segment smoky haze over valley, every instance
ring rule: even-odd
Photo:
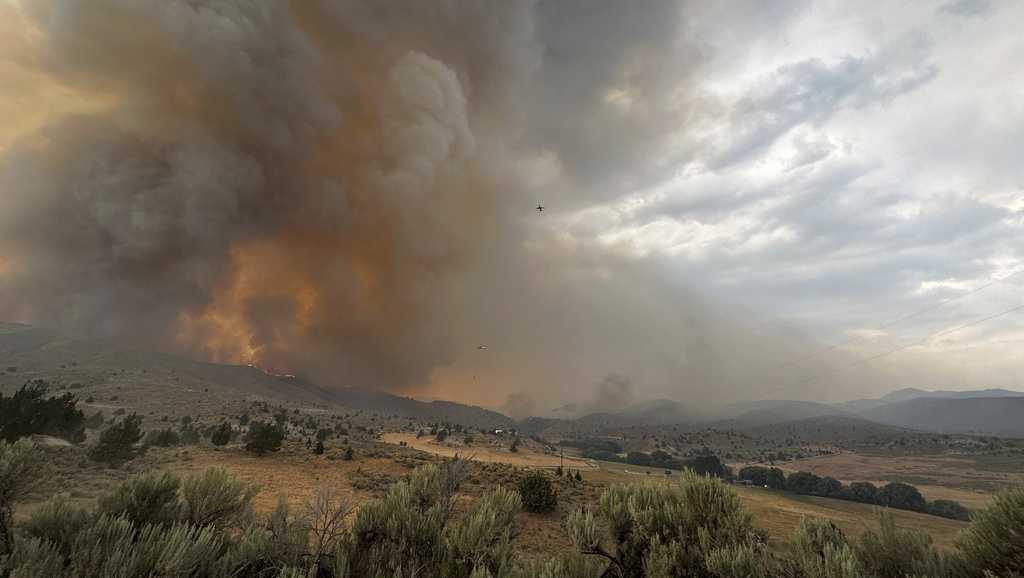
[[[660,397],[703,406],[755,399],[839,400],[873,397],[904,387],[930,389],[1023,388],[1024,292],[1024,107],[1024,39],[1013,31],[1024,18],[1024,4],[981,0],[890,3],[796,2],[520,2],[0,0],[0,321],[27,323],[71,335],[296,375],[326,387],[356,386],[495,407],[518,417],[570,404],[604,412]]]

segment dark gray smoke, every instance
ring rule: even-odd
[[[225,362],[250,362],[307,376],[329,385],[364,385],[500,404],[507,396],[520,414],[563,400],[590,400],[595,382],[618,371],[633,385],[608,384],[608,400],[651,394],[728,399],[786,386],[763,372],[797,348],[749,332],[744,315],[731,315],[650,260],[643,261],[573,240],[563,216],[652,181],[675,167],[649,164],[650,151],[670,146],[679,160],[697,152],[669,136],[704,115],[706,102],[688,88],[710,55],[688,20],[689,11],[713,11],[709,4],[598,2],[171,0],[25,0],[7,8],[6,73],[32,93],[69,95],[57,113],[41,114],[31,102],[18,102],[11,114],[42,120],[0,144],[0,318],[52,325],[77,334],[109,336]]]

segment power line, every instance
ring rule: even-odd
[[[981,286],[960,295],[946,299],[895,319],[877,327],[874,331],[882,331],[897,325],[905,321],[919,316],[923,314],[940,308],[948,304],[965,298],[997,284],[1005,281],[1023,272],[1024,268],[1003,277],[997,278]],[[859,335],[835,344],[820,348],[806,356],[780,364],[776,369],[792,365],[798,365],[821,355],[866,339],[867,335]]]
[[[1020,310],[1024,310],[1024,305],[1017,306],[978,320],[964,324],[945,330],[934,333],[924,338],[896,348],[886,352],[865,358],[862,362],[866,363],[871,361],[903,350],[926,342],[931,339],[936,337],[968,328],[982,323]]]
[[[983,318],[950,328],[931,333],[920,339],[897,347],[878,354],[866,357],[853,362],[838,370],[813,377],[800,383],[800,385],[806,385],[814,382],[826,377],[830,377],[844,372],[850,369],[899,352],[924,343],[936,337],[958,331],[1019,311],[1024,310],[1024,304],[1022,304]]]

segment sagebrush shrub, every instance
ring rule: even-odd
[[[729,556],[766,555],[762,547],[765,538],[752,527],[750,514],[744,510],[735,492],[716,478],[699,476],[689,471],[683,474],[677,486],[651,483],[612,486],[600,496],[598,512],[607,530],[606,537],[591,512],[579,511],[571,515],[567,523],[571,538],[581,553],[599,556],[608,560],[620,576],[641,577],[666,576],[712,576],[707,564],[709,556],[718,550],[723,550],[712,558],[717,568],[722,569]],[[746,567],[748,561],[744,560],[729,568]]]
[[[212,526],[223,527],[242,520],[251,515],[251,503],[258,491],[257,487],[239,480],[224,469],[210,469],[185,479],[181,486],[181,518],[194,526]]]
[[[898,528],[890,515],[882,513],[879,526],[850,541],[836,525],[824,520],[804,520],[787,543],[769,549],[733,490],[716,479],[685,473],[677,484],[645,483],[609,487],[601,496],[595,509],[579,509],[565,523],[577,551],[547,560],[521,561],[513,548],[516,515],[522,506],[521,494],[498,486],[469,504],[457,496],[469,464],[460,459],[421,467],[388,489],[382,499],[367,502],[356,512],[341,495],[323,489],[302,510],[292,511],[283,499],[271,515],[257,518],[250,509],[255,489],[221,470],[211,470],[181,481],[170,473],[135,476],[101,499],[94,511],[80,508],[61,495],[36,508],[0,559],[0,576],[7,578],[96,577],[137,578],[172,577],[217,578],[229,576],[264,578],[763,578],[932,578],[1017,577],[1024,568],[1024,489],[1004,494],[978,515],[960,540],[959,553],[940,554],[925,533]],[[26,440],[13,445],[0,442],[0,494],[8,508],[37,478],[39,457]]]
[[[1024,576],[1024,488],[1018,487],[1011,490],[1002,492],[995,497],[987,508],[976,513],[973,518],[972,523],[964,532],[959,541],[959,547],[967,564],[971,567],[990,572],[999,576]]]
[[[170,429],[164,429],[160,430],[152,430],[146,433],[143,444],[150,447],[173,447],[181,444],[181,439],[178,433]]]
[[[853,546],[856,556],[867,575],[878,578],[904,578],[908,576],[948,576],[947,562],[934,546],[929,535],[921,531],[896,527],[894,519],[890,513],[883,511],[879,515],[879,528],[866,530]]]
[[[42,461],[36,451],[33,443],[25,439],[11,443],[0,439],[0,557],[10,552],[11,540],[11,525],[14,503],[25,496],[43,473]]]
[[[65,558],[51,542],[37,538],[20,539],[15,543],[9,558],[5,562],[0,556],[0,576],[6,569],[11,571],[10,578],[53,578],[59,576],[64,572]]]
[[[125,517],[139,527],[147,524],[156,525],[169,525],[180,519],[181,509],[178,494],[180,486],[180,480],[172,474],[166,472],[158,473],[140,474],[128,480],[112,492],[98,499],[97,513]]]
[[[864,575],[860,564],[844,533],[833,522],[817,519],[803,519],[790,540],[790,544],[793,554],[789,564],[790,574],[800,576],[830,578],[859,578]]]
[[[21,525],[21,529],[26,535],[46,541],[66,557],[70,556],[72,547],[78,534],[86,527],[92,523],[93,514],[71,503],[67,496],[60,495],[52,498],[35,510],[27,521]]]

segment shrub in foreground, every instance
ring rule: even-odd
[[[685,472],[677,485],[646,483],[612,486],[600,497],[597,514],[582,509],[572,514],[568,521],[568,529],[573,542],[581,553],[605,558],[614,571],[613,576],[712,576],[708,563],[712,558],[716,567],[724,571],[736,555],[745,558],[763,558],[764,537],[753,528],[750,514],[743,509],[735,492],[716,479]],[[607,527],[606,535],[600,530]]]
[[[870,529],[864,533],[854,547],[858,562],[863,568],[866,576],[882,578],[903,578],[907,576],[916,576],[939,577],[951,575],[950,562],[940,554],[933,544],[929,535],[920,531],[897,527],[891,513],[881,512],[879,529]]]
[[[180,482],[178,478],[169,473],[147,473],[131,478],[109,494],[99,498],[97,512],[115,517],[121,516],[126,518],[138,526],[171,524],[178,520],[180,513],[178,497]]]
[[[965,530],[960,539],[959,546],[968,567],[986,571],[998,576],[1024,576],[1024,486],[997,495],[988,507],[975,515],[970,526]]]
[[[768,548],[732,488],[712,478],[686,472],[677,484],[645,483],[608,487],[593,510],[580,509],[565,524],[578,551],[540,561],[522,561],[512,547],[516,515],[523,503],[518,493],[498,486],[469,502],[457,496],[469,464],[459,459],[417,468],[408,478],[391,486],[382,498],[365,503],[357,512],[346,500],[330,490],[321,490],[302,508],[290,508],[284,499],[268,517],[252,514],[253,488],[218,469],[180,480],[172,474],[147,474],[133,478],[111,492],[90,512],[59,496],[38,508],[16,533],[7,532],[0,564],[0,576],[47,578],[55,576],[141,578],[161,577],[356,578],[906,578],[910,576],[936,578],[1014,577],[1024,574],[1024,489],[1004,494],[976,516],[954,552],[941,554],[924,533],[897,527],[891,515],[882,513],[879,526],[852,540],[830,521],[807,519],[780,548]],[[8,508],[37,479],[39,458],[28,442],[0,443],[0,497]]]
[[[255,486],[242,482],[223,469],[209,469],[200,474],[186,479],[181,487],[181,518],[192,525],[225,527],[244,519],[251,514],[251,501],[259,491]]]
[[[12,443],[0,439],[0,556],[8,554],[11,544],[11,522],[13,515],[13,508],[16,501],[24,497],[37,481],[42,472],[42,460],[35,450],[34,444],[27,440],[23,439]]]

